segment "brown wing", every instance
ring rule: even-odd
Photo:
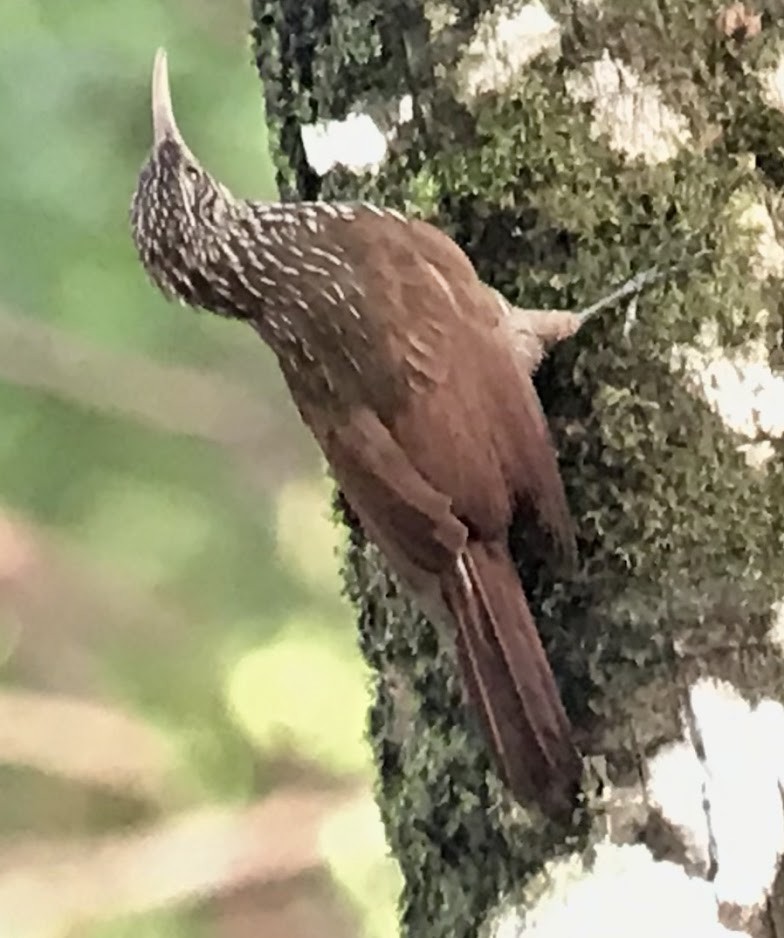
[[[450,494],[454,512],[476,536],[489,539],[506,534],[515,506],[523,502],[535,506],[536,513],[568,557],[573,553],[573,531],[555,454],[536,392],[523,361],[518,361],[503,324],[497,298],[478,279],[469,260],[451,239],[425,222],[397,222],[373,217],[366,222],[366,260],[377,275],[367,285],[369,304],[384,303],[395,310],[389,317],[388,341],[395,368],[402,373],[409,388],[405,407],[387,427],[420,474],[438,491]]]
[[[466,690],[482,718],[501,771],[518,799],[537,798],[547,811],[554,814],[569,810],[581,769],[559,694],[504,538],[494,543],[468,538],[467,528],[453,515],[450,500],[427,483],[373,412],[357,407],[347,421],[338,425],[323,423],[324,411],[303,412],[331,465],[337,481],[370,538],[380,548],[395,571],[415,590],[422,610],[437,622],[446,610],[454,621],[456,647]]]
[[[407,578],[413,586],[427,590],[428,584],[423,580],[429,575],[438,575],[454,565],[466,542],[468,530],[453,514],[451,499],[431,486],[421,475],[376,415],[366,407],[358,407],[353,410],[347,420],[338,424],[324,422],[323,413],[316,408],[303,409],[303,415],[323,450],[338,483],[369,535],[385,553],[399,574]]]

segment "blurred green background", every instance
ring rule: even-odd
[[[133,252],[127,221],[129,199],[150,142],[149,77],[155,47],[167,46],[175,107],[186,139],[208,167],[239,194],[274,196],[259,83],[251,63],[246,0],[3,0],[0,4],[0,874],[0,935],[7,938],[340,937],[393,935],[396,879],[370,793],[369,751],[363,739],[367,688],[349,609],[339,595],[338,534],[329,521],[329,492],[315,448],[299,423],[271,356],[249,329],[165,303],[147,282]]]

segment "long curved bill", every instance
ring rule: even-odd
[[[154,143],[156,147],[165,139],[175,140],[189,156],[193,157],[182,136],[176,122],[171,97],[166,50],[161,47],[157,50],[154,61],[152,77],[152,108]]]

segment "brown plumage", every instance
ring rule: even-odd
[[[522,509],[567,559],[574,556],[574,538],[556,458],[530,374],[540,358],[544,343],[578,328],[574,318],[532,329],[530,336],[513,335],[511,310],[493,290],[482,284],[461,248],[434,227],[367,204],[267,204],[236,199],[206,172],[187,148],[173,120],[164,53],[158,52],[153,77],[154,148],[140,176],[132,207],[133,236],[145,269],[163,292],[188,304],[247,321],[275,351],[298,410],[323,450],[338,484],[367,532],[432,617],[452,625],[467,692],[483,719],[500,770],[517,798],[537,800],[550,814],[570,810],[582,770],[562,703],[506,543],[514,513]]]

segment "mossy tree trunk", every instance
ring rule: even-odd
[[[784,393],[779,188],[784,180],[784,31],[775,17],[732,4],[723,11],[702,0],[552,1],[547,8],[481,0],[312,0],[254,0],[255,47],[282,190],[286,197],[369,200],[426,217],[456,237],[483,277],[520,307],[579,308],[651,264],[681,263],[682,271],[647,289],[635,305],[608,312],[551,356],[537,376],[579,531],[582,572],[570,582],[557,582],[528,555],[523,531],[512,544],[588,766],[588,820],[566,836],[508,802],[490,767],[481,736],[461,704],[452,655],[388,575],[380,558],[353,526],[345,580],[358,609],[362,648],[375,677],[376,697],[369,727],[379,772],[378,797],[391,846],[404,874],[401,934],[421,938],[475,935],[483,922],[509,916],[547,892],[545,863],[561,856],[575,869],[593,858],[592,877],[622,854],[641,864],[641,888],[661,906],[669,886],[657,880],[664,859],[679,863],[680,888],[717,897],[704,918],[774,935],[779,896],[773,885],[783,840],[780,788],[784,686],[777,622],[784,579]],[[314,171],[300,131],[315,122],[344,119],[351,112],[370,114],[387,136],[387,155],[372,172]],[[626,922],[634,928],[645,903]]]

